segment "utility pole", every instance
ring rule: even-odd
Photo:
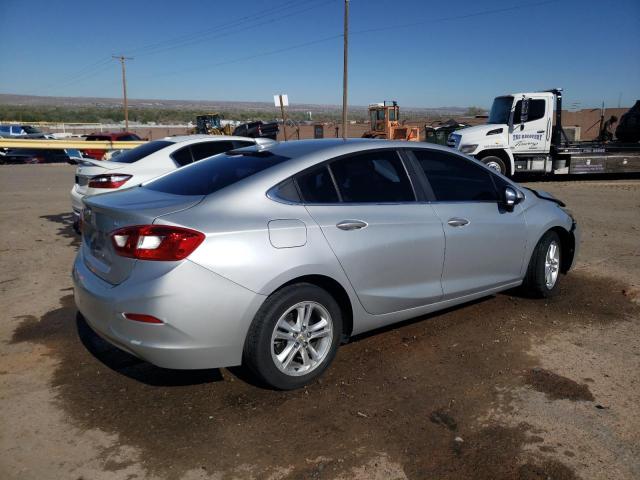
[[[125,61],[134,59],[131,57],[127,57],[120,55],[121,56],[112,55],[112,58],[117,59],[121,62],[122,75],[123,95],[124,109],[125,127],[126,132],[129,130],[128,115],[128,102],[127,95],[126,76],[126,72]]]
[[[281,93],[279,96],[279,100],[283,122],[283,129],[284,141],[287,141],[286,119],[286,116],[284,106],[283,96]]]
[[[347,92],[348,82],[348,27],[349,5],[349,0],[344,0],[344,40],[343,63],[343,97],[342,120],[342,138],[347,139],[347,110],[348,96]]]

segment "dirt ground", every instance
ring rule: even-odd
[[[0,477],[6,479],[362,479],[640,479],[640,180],[537,182],[535,187],[553,192],[568,204],[584,229],[578,267],[562,280],[560,296],[548,301],[528,300],[510,292],[360,337],[340,349],[336,361],[321,381],[305,389],[286,393],[267,390],[248,383],[242,369],[181,372],[162,370],[130,357],[97,339],[75,314],[69,270],[78,244],[70,225],[68,192],[74,179],[72,166],[0,166]]]

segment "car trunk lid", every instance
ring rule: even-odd
[[[98,161],[84,158],[78,161],[79,166],[76,169],[75,178],[76,190],[80,193],[84,195],[88,188],[89,181],[95,176],[106,173],[111,170],[122,169],[125,165],[121,163],[105,161]]]
[[[128,278],[138,260],[121,256],[115,253],[110,234],[115,230],[127,226],[152,224],[158,217],[190,208],[202,201],[203,196],[185,196],[169,194],[150,190],[138,187],[122,191],[92,196],[84,199],[85,206],[82,216],[82,251],[85,263],[92,272],[112,285],[117,285]]]

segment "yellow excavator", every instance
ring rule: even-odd
[[[229,123],[223,126],[221,122],[222,116],[218,113],[213,113],[209,114],[199,115],[196,118],[196,126],[194,130],[194,134],[219,135],[231,135],[232,129]]]
[[[399,107],[396,101],[385,101],[381,103],[371,104],[369,107],[369,115],[371,124],[371,128],[361,136],[364,138],[378,138],[394,140],[419,141],[419,127],[400,125],[399,116]]]

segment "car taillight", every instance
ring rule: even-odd
[[[160,324],[165,323],[157,318],[153,316],[145,314],[133,313],[123,313],[123,315],[126,319],[145,323]]]
[[[94,188],[119,188],[133,176],[124,174],[119,174],[108,174],[98,175],[91,178],[89,182],[89,187]]]
[[[188,256],[204,241],[205,237],[203,233],[189,229],[178,227],[159,225],[143,225],[126,227],[113,231],[110,235],[115,252],[120,256],[145,260],[172,261],[182,260]]]

